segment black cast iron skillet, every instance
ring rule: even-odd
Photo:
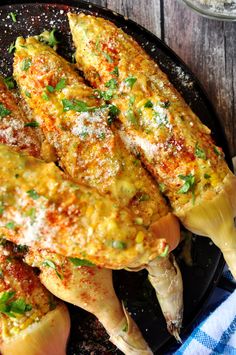
[[[65,0],[33,2],[27,1],[2,1],[0,7],[0,74],[10,75],[12,66],[12,56],[7,50],[12,42],[20,35],[25,36],[39,34],[45,29],[56,28],[62,42],[59,51],[63,56],[70,60],[73,52],[71,39],[66,15],[67,11],[83,12],[101,16],[112,21],[137,40],[168,75],[171,81],[182,94],[193,110],[207,126],[211,128],[213,136],[218,145],[224,149],[227,161],[231,166],[226,140],[222,129],[210,102],[198,81],[184,63],[177,57],[175,53],[156,37],[145,29],[134,22],[123,17],[109,10],[81,1],[70,1]],[[156,354],[162,354],[173,353],[178,346],[166,331],[165,322],[153,290],[148,283],[146,272],[131,273],[117,270],[114,274],[114,283],[119,298],[123,300],[142,331],[144,336]],[[188,331],[219,281],[224,263],[220,251],[206,238],[194,237],[192,247],[193,266],[189,267],[183,261],[179,262],[183,277],[184,285],[184,303],[185,307],[182,336]],[[93,316],[73,306],[69,306],[72,320],[72,327],[67,354],[97,354],[120,353],[108,342],[106,333]],[[13,23],[12,19],[7,15],[11,12],[17,13],[17,22]]]

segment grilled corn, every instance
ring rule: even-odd
[[[236,230],[234,224],[234,218],[236,214],[236,179],[225,163],[222,149],[216,146],[210,135],[210,130],[204,125],[200,121],[157,65],[133,39],[110,22],[100,18],[82,14],[78,15],[70,14],[69,19],[73,38],[77,48],[76,59],[79,67],[93,86],[102,91],[106,89],[107,82],[113,79],[117,81],[110,102],[120,109],[119,119],[121,123],[120,134],[129,148],[139,154],[142,160],[151,173],[155,176],[169,200],[175,213],[189,230],[200,235],[209,236],[222,251],[226,261],[236,278]],[[129,104],[132,97],[132,105]]]

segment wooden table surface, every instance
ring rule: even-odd
[[[180,0],[90,0],[90,2],[106,7],[122,14],[142,25],[160,38],[180,56],[198,78],[204,87],[218,115],[226,134],[228,140],[231,156],[236,155],[236,49],[236,22],[226,22],[207,19],[193,12]]]

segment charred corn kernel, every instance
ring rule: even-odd
[[[142,243],[144,239],[145,235],[144,232],[140,231],[139,231],[136,236],[136,242],[138,243]]]

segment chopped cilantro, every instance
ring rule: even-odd
[[[114,241],[112,241],[112,247],[116,249],[126,249],[127,246],[125,242],[116,240]]]
[[[159,183],[159,188],[162,193],[165,191],[166,187],[164,183]]]
[[[2,201],[0,201],[0,216],[3,214],[4,210],[4,205]]]
[[[127,78],[126,77],[125,82],[129,88],[130,86],[131,90],[133,86],[137,80],[138,79],[132,76],[131,76]]]
[[[112,74],[113,74],[118,77],[119,75],[119,71],[118,66],[115,66],[112,72]]]
[[[6,108],[1,102],[0,104],[0,118],[3,118],[8,115],[11,114],[11,111]]]
[[[205,173],[204,176],[205,179],[210,179],[211,177],[209,174]]]
[[[32,64],[32,62],[30,58],[25,58],[22,62],[21,66],[21,70],[24,71],[28,71],[29,69]]]
[[[196,143],[195,148],[195,156],[204,160],[206,160],[206,154],[204,150],[199,147],[198,143]]]
[[[179,189],[178,193],[184,194],[190,192],[188,191],[192,191],[192,193],[195,186],[195,177],[194,175],[190,173],[189,175],[181,175],[177,176],[182,180],[184,181],[184,182],[183,186]]]
[[[39,199],[40,196],[39,195],[34,189],[30,189],[32,190],[28,190],[27,193],[33,200],[35,200]]]
[[[129,122],[135,125],[137,125],[138,121],[137,123],[137,119],[133,111],[134,110],[129,109],[126,113],[127,118]]]
[[[27,211],[26,212],[26,216],[30,217],[31,221],[31,225],[32,224],[35,222],[36,214],[36,210],[35,208],[31,208]]]
[[[55,91],[59,91],[63,89],[64,87],[65,89],[66,84],[66,80],[67,79],[63,78],[62,79],[61,78],[57,84],[56,83]]]
[[[23,299],[19,299],[17,300],[12,302],[11,305],[11,312],[20,314],[24,314],[26,312],[31,310],[32,308],[32,306],[28,304],[26,304],[26,303]]]
[[[46,88],[48,92],[53,93],[55,89],[54,88],[53,86],[49,85],[47,85]]]
[[[15,229],[15,225],[14,221],[11,221],[9,222],[4,226],[8,229],[13,230]]]
[[[107,82],[106,81],[105,86],[111,89],[116,89],[118,84],[116,79],[113,78],[111,79]]]
[[[146,101],[146,103],[144,105],[145,108],[152,108],[153,106],[153,102],[152,104],[151,100],[150,100]]]
[[[15,88],[15,82],[12,76],[10,77],[8,77],[4,79],[4,82],[7,88],[10,90]]]
[[[166,257],[168,255],[169,249],[169,245],[166,245],[165,249],[164,249],[163,253],[162,253],[158,256],[162,257]]]
[[[60,43],[61,42],[57,40],[55,36],[56,29],[55,28],[50,32],[48,42],[49,46],[54,47],[56,45]]]
[[[47,101],[49,100],[49,96],[45,93],[47,92],[43,92],[42,95],[41,95],[44,100]]]
[[[108,106],[109,110],[108,123],[110,125],[114,122],[115,118],[119,115],[120,111],[117,107],[117,106],[111,104],[111,105]]]
[[[109,63],[113,63],[113,60],[109,54],[103,51],[101,51],[101,52],[105,58],[106,58]]]
[[[32,122],[25,123],[25,125],[23,126],[28,127],[33,127],[34,128],[39,127],[39,123],[36,121],[30,121]]]
[[[17,22],[16,17],[17,16],[16,13],[12,12],[9,13],[9,14],[13,22],[16,23]]]
[[[134,104],[135,100],[135,96],[131,96],[129,100],[129,105],[133,106],[132,105]]]
[[[25,96],[29,98],[31,98],[31,93],[30,92],[26,90],[25,92]]]
[[[213,149],[214,153],[218,156],[221,156],[222,155],[219,149],[218,149],[215,145]]]
[[[61,279],[63,278],[61,274],[57,271],[57,268],[54,262],[48,259],[44,261],[43,261],[42,265],[45,266],[52,268],[54,270],[55,270],[56,273],[59,278]]]
[[[76,266],[94,266],[94,264],[88,260],[84,259],[75,258],[69,257],[69,260]]]
[[[0,297],[0,312],[5,314],[11,317],[15,317],[14,313],[20,314],[24,314],[26,312],[31,310],[32,308],[32,306],[28,304],[22,299],[18,299],[14,301],[12,301],[12,299],[15,295],[15,292],[11,291],[6,291],[5,293],[4,291]]]
[[[14,49],[15,51],[15,42],[12,42],[9,47],[8,49],[8,53],[10,54],[13,53]]]
[[[63,111],[66,111],[64,112],[71,110],[78,112],[87,112],[95,109],[93,108],[95,107],[89,107],[86,102],[77,100],[75,99],[71,100],[65,99],[62,100],[63,107]]]

